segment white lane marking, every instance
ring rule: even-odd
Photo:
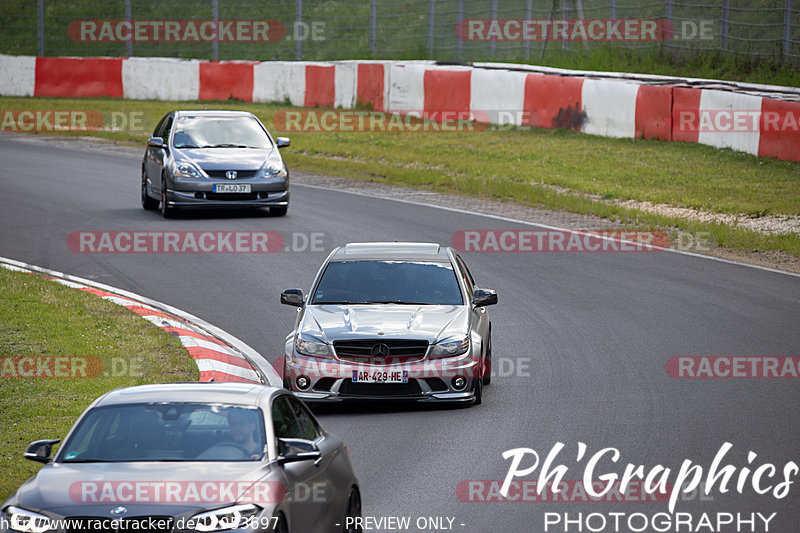
[[[83,289],[87,288],[85,285],[65,280],[57,278],[53,278],[49,281],[54,281],[68,287],[79,289]]]
[[[335,189],[322,186],[298,183],[294,183],[293,187],[303,187],[328,191],[334,191],[340,193],[391,201],[424,207],[434,208],[466,215],[480,216],[513,223],[531,226],[557,231],[573,233],[579,233],[586,230],[578,230],[570,229],[506,217],[499,215],[470,211],[462,209],[393,197],[383,197],[361,192]],[[652,245],[653,248],[668,252],[715,261],[723,263],[756,269],[800,278],[800,273],[790,272],[760,265],[756,265],[699,253],[671,248],[660,247]],[[600,238],[610,239],[607,235]],[[625,231],[621,227],[618,231]]]
[[[8,270],[12,271],[16,271],[24,273],[32,273],[32,271],[24,268],[20,268],[13,265],[7,264],[2,264],[2,267],[7,269]]]

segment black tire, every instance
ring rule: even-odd
[[[269,207],[269,210],[270,216],[279,217],[281,217],[286,215],[288,210],[288,206],[278,206],[276,207]]]
[[[161,192],[160,207],[161,215],[165,218],[172,218],[175,212],[175,208],[169,207],[166,200],[166,182],[162,176],[161,187]]]
[[[360,494],[357,488],[353,487],[348,497],[347,506],[345,514],[345,520],[343,526],[343,533],[360,533],[364,530],[360,525],[348,527],[346,518],[354,518],[362,516],[361,501]]]
[[[491,333],[490,329],[487,341],[487,346],[483,367],[482,384],[485,386],[491,384],[491,376],[492,354]]]
[[[147,194],[146,177],[145,171],[143,168],[142,172],[141,187],[141,201],[142,207],[146,210],[156,210],[159,206],[159,201],[152,198]]]
[[[474,399],[472,405],[474,406],[481,405],[482,401],[482,391],[483,385],[482,380],[474,380],[474,389],[473,387],[474,395]]]
[[[286,521],[283,515],[280,515],[278,519],[274,528],[274,532],[277,533],[288,533],[288,527],[286,523]]]

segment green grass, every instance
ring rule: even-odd
[[[62,438],[83,410],[96,398],[114,388],[144,383],[197,380],[199,374],[195,364],[177,339],[124,308],[86,292],[72,289],[34,275],[0,269],[0,355],[3,373],[0,379],[0,425],[4,429],[0,434],[0,501],[4,500],[26,479],[35,473],[41,465],[21,458],[28,442],[45,438]],[[85,379],[79,367],[70,377],[19,377],[20,370],[26,372],[30,368],[26,363],[20,368],[18,357],[44,357],[80,357],[79,361],[88,363]],[[56,366],[50,366],[52,372],[59,373]],[[102,374],[100,365],[93,364],[102,360]]]
[[[674,143],[637,139],[614,139],[563,130],[518,129],[501,131],[454,132],[290,133],[294,145],[282,153],[292,169],[503,200],[511,200],[527,205],[595,215],[642,226],[710,231],[716,245],[739,250],[776,249],[800,256],[800,236],[767,236],[724,225],[695,223],[653,215],[584,197],[583,192],[610,199],[631,199],[733,214],[756,215],[800,215],[800,163],[775,160],[692,143]],[[162,115],[171,109],[197,107],[246,109],[255,113],[277,135],[284,133],[274,127],[272,119],[277,111],[288,107],[275,104],[248,104],[232,102],[162,102],[101,99],[48,99],[0,98],[0,109],[95,109],[108,116],[112,111],[140,114],[145,129],[150,130]],[[96,135],[143,146],[149,131],[100,131]],[[533,183],[543,183],[570,189],[569,195]]]

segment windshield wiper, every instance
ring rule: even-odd
[[[97,459],[80,459],[74,460],[68,459],[61,462],[73,464],[74,463],[95,463],[114,462],[112,461]]]
[[[343,301],[315,301],[311,304],[314,305],[342,305],[359,304],[359,302],[356,302],[347,301],[341,300]]]
[[[370,300],[365,303],[372,304],[393,304],[414,305],[432,305],[427,302],[418,302],[402,300]]]
[[[207,146],[209,148],[253,148],[253,147],[246,145],[237,144],[223,143],[224,144],[219,144]]]

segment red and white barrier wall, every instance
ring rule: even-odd
[[[800,161],[800,103],[722,90],[650,85],[637,81],[548,74],[503,69],[437,65],[429,61],[404,61],[266,62],[228,61],[216,62],[159,58],[42,58],[0,55],[0,94],[16,96],[91,97],[168,100],[239,100],[247,102],[287,102],[294,106],[352,108],[370,106],[373,110],[393,112],[472,112],[480,120],[498,124],[576,129],[585,133],[611,137],[644,138],[701,143],[722,148],[726,147],[761,156]]]

